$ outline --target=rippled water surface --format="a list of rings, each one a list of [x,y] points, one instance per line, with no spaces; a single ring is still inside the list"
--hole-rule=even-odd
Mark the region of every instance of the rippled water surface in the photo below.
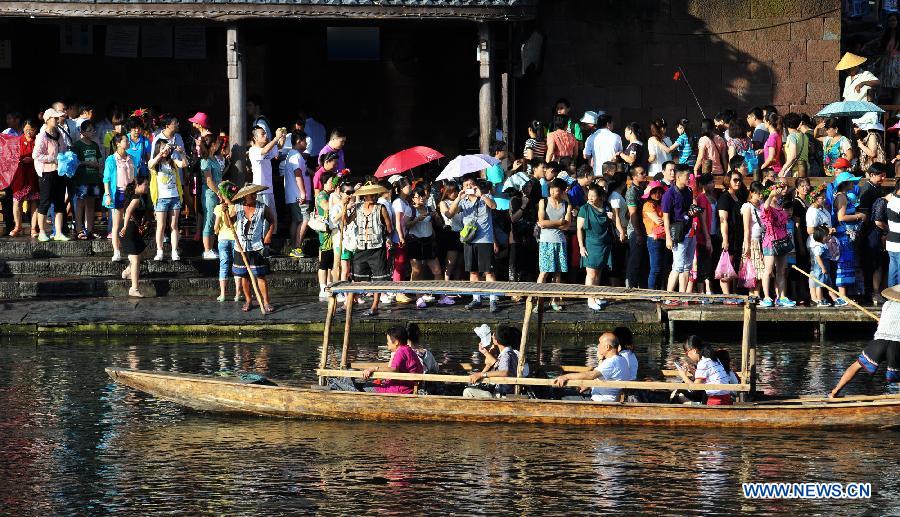
[[[226,341],[80,338],[76,341],[6,341],[0,346],[0,515],[140,513],[259,515],[298,513],[349,514],[532,514],[613,511],[624,515],[654,513],[675,515],[797,512],[828,515],[887,514],[900,510],[899,432],[722,430],[639,427],[586,428],[525,425],[405,424],[295,421],[217,416],[190,411],[111,383],[102,370],[108,365],[206,374],[237,367],[281,378],[310,379],[318,358],[317,339]],[[769,392],[825,393],[860,349],[863,343],[771,343],[760,349],[761,385]],[[810,501],[747,501],[740,496],[741,481],[803,481],[872,482],[872,500]],[[550,338],[546,359],[557,364],[581,364],[594,359],[593,340]],[[676,353],[664,344],[644,343],[637,346],[644,376],[670,364]],[[474,345],[432,343],[436,356],[470,361]],[[883,377],[859,376],[847,392],[884,392]],[[372,360],[386,353],[369,337],[351,359]]]

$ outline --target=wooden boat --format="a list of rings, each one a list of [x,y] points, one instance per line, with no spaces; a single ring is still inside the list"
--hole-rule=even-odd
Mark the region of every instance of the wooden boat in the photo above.
[[[176,373],[107,368],[108,375],[118,383],[197,410],[294,418],[351,420],[540,423],[587,425],[642,424],[650,425],[793,428],[814,427],[872,428],[896,426],[900,415],[900,395],[835,399],[803,398],[749,402],[749,394],[755,391],[755,306],[748,297],[695,295],[613,287],[499,282],[486,283],[427,281],[407,282],[343,282],[331,286],[318,372],[320,385],[305,387],[286,381],[275,381],[277,386],[246,384],[237,379]],[[546,298],[590,298],[661,300],[666,298],[722,300],[740,298],[745,303],[739,384],[720,385],[655,382],[585,380],[569,381],[568,386],[670,391],[674,389],[708,390],[723,389],[739,393],[739,404],[723,406],[546,400],[513,395],[503,399],[486,400],[434,395],[407,395],[334,391],[324,388],[326,377],[359,378],[363,372],[347,368],[354,295],[365,293],[408,293],[501,295],[526,297],[517,377],[491,378],[491,382],[522,386],[550,386],[551,380],[523,377],[532,311],[536,307],[537,332],[534,337],[537,362],[541,356],[543,308]],[[337,293],[349,296],[339,368],[328,368],[328,351]],[[373,378],[468,384],[468,376],[375,372]]]
[[[824,427],[875,428],[896,425],[900,420],[900,395],[847,399],[802,399],[721,406],[587,402],[529,399],[499,399],[487,400],[465,399],[460,397],[359,393],[287,386],[272,386],[245,384],[236,379],[177,373],[144,371],[107,367],[107,372],[114,381],[162,399],[202,411],[290,418],[383,421],[443,421],[497,423],[545,423],[575,425],[605,425],[630,424],[676,426],[791,428]]]

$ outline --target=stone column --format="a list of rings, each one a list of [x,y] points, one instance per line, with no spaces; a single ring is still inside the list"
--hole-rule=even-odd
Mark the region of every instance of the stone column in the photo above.
[[[479,146],[482,153],[489,153],[493,130],[493,115],[494,111],[493,88],[493,80],[491,68],[491,53],[492,47],[490,26],[484,22],[480,22],[478,28],[478,57],[480,65],[479,112]]]
[[[246,122],[246,97],[245,82],[239,38],[238,29],[234,24],[227,27],[227,47],[226,51],[227,59],[227,74],[229,89],[229,139],[233,162],[238,171],[243,171],[242,163],[245,150],[247,133]],[[238,174],[236,183],[243,183],[243,176]]]

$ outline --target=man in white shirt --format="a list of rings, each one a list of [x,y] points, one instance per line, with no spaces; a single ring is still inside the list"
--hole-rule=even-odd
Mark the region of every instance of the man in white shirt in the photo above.
[[[600,364],[593,370],[585,372],[571,373],[559,376],[554,382],[555,387],[564,387],[569,380],[595,380],[599,378],[609,381],[625,381],[630,379],[630,368],[627,360],[618,353],[619,347],[618,339],[612,332],[605,332],[598,338],[598,357]],[[614,402],[618,401],[621,390],[620,388],[609,388],[591,387],[590,401],[599,402]],[[571,397],[563,397],[563,400],[585,400],[583,396],[573,396]]]
[[[277,232],[277,216],[275,204],[271,160],[277,156],[279,146],[283,145],[285,136],[280,128],[276,131],[275,139],[269,140],[264,128],[257,126],[252,133],[252,144],[247,153],[252,172],[252,184],[266,186],[269,189],[258,194],[258,200],[270,207],[275,215],[275,221],[272,232]]]
[[[609,161],[615,161],[617,155],[624,150],[621,137],[612,131],[613,127],[613,122],[610,116],[605,114],[598,117],[597,125],[600,129],[596,133],[596,135],[593,140],[592,163],[594,170],[594,177],[603,175],[602,164]]]
[[[311,207],[310,203],[313,199],[312,179],[308,172],[306,160],[303,154],[307,145],[307,140],[305,132],[296,129],[290,135],[294,146],[289,150],[283,163],[282,172],[284,182],[285,202],[291,214],[291,221],[290,234],[294,240],[294,248],[289,255],[294,258],[302,258],[302,242],[311,214]]]
[[[167,116],[161,121],[162,129],[152,136],[151,149],[151,159],[155,157],[158,153],[160,148],[156,145],[157,141],[161,138],[173,144],[176,148],[172,155],[173,159],[185,161],[185,145],[182,137],[179,132],[180,124],[177,118],[173,116]]]

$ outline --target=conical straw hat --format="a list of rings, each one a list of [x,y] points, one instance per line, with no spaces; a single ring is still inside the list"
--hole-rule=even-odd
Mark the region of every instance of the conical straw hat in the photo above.
[[[866,58],[849,52],[846,52],[834,69],[838,71],[849,69],[860,65],[866,61]]]
[[[256,194],[263,191],[268,190],[268,187],[259,185],[251,184],[245,184],[239,191],[232,196],[231,202],[235,202],[245,197]]]

